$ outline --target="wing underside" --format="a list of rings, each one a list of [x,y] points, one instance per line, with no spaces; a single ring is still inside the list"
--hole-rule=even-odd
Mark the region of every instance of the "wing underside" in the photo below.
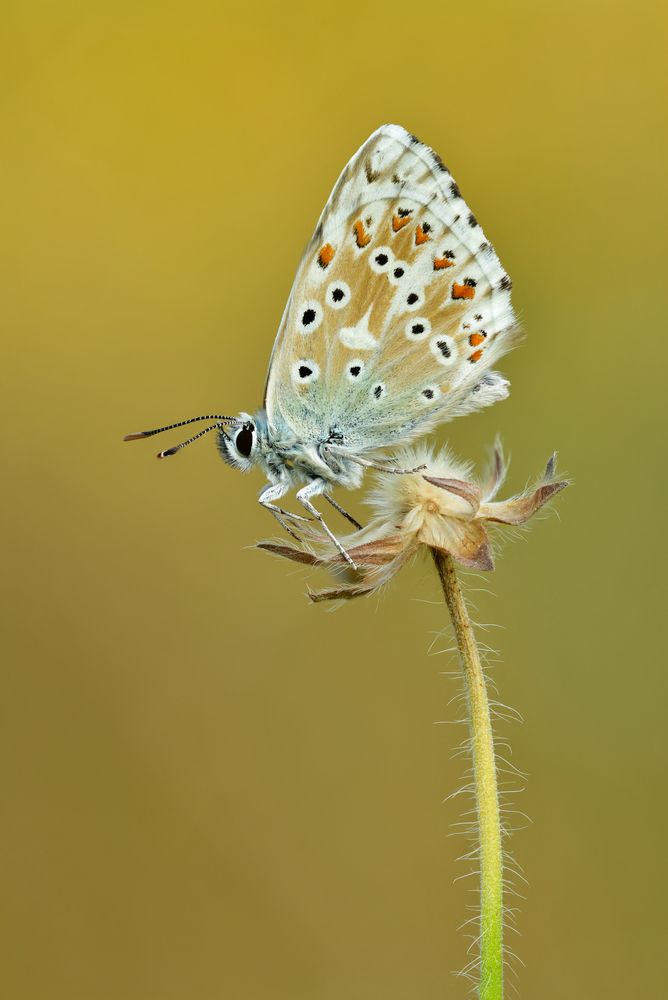
[[[507,382],[491,368],[515,340],[515,319],[510,300],[511,282],[439,156],[399,126],[384,126],[371,136],[345,168],[334,189],[300,265],[280,327],[270,365],[265,402],[270,423],[287,426],[305,443],[335,438],[353,450],[373,450],[402,443],[459,414],[485,406],[507,395]]]

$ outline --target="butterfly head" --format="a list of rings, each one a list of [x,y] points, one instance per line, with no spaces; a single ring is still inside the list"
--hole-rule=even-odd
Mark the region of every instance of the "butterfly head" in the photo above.
[[[261,431],[260,420],[245,413],[241,413],[230,426],[225,428],[221,426],[218,430],[218,447],[221,457],[230,465],[243,471],[248,471],[258,460],[258,447]]]
[[[217,414],[194,417],[151,430],[136,432],[125,436],[124,440],[135,440],[149,437],[194,423],[205,421],[216,421],[186,440],[161,451],[156,456],[161,459],[174,455],[212,431],[217,431],[219,452],[227,463],[244,471],[249,469],[260,460],[259,442],[267,439],[267,428],[266,417],[261,413],[253,417],[245,412],[236,417]]]

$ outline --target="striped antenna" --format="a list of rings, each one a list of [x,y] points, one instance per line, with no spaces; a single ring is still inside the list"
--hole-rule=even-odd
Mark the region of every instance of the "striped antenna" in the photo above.
[[[195,417],[152,430],[137,432],[126,435],[122,440],[129,441],[150,437],[168,430],[170,430],[199,421],[212,420],[219,421],[221,425],[225,423],[234,423],[237,419],[234,417],[219,415],[206,415]]]
[[[222,422],[218,422],[204,429],[189,439],[177,445],[158,453],[156,457],[160,459],[174,455],[175,453],[191,444],[206,434],[213,430],[221,428],[223,424]]]

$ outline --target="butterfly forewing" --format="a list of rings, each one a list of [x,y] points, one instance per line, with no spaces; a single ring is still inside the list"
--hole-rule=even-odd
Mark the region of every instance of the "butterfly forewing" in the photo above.
[[[488,369],[512,346],[515,321],[510,301],[510,281],[440,158],[399,126],[385,126],[372,135],[346,167],[334,189],[299,268],[278,335],[270,367],[265,401],[269,420],[276,425],[286,425],[305,443],[331,439],[359,451],[396,445],[461,412],[476,409],[506,395],[506,381]]]

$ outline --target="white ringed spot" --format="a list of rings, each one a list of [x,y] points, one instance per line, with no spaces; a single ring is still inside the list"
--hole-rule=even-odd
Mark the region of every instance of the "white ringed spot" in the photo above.
[[[411,269],[409,264],[402,260],[396,259],[388,271],[388,276],[390,283],[396,287],[399,287],[410,283],[410,275]]]
[[[441,391],[439,387],[432,385],[424,388],[421,393],[420,396],[423,405],[430,405],[441,396]]]
[[[434,356],[439,363],[445,367],[450,367],[456,363],[457,358],[457,354],[455,342],[452,337],[444,334],[440,334],[433,337],[430,341],[430,348]]]
[[[405,335],[409,341],[421,341],[427,338],[431,332],[431,322],[425,317],[415,317],[408,321],[405,327]]]
[[[408,311],[418,311],[424,303],[425,299],[424,292],[421,288],[415,287],[405,292],[403,300],[404,304],[404,309]]]
[[[323,311],[320,303],[315,300],[308,300],[299,308],[297,320],[299,330],[302,334],[307,335],[318,329],[322,322],[323,318]]]
[[[311,359],[299,359],[292,365],[292,378],[295,383],[301,385],[305,385],[313,383],[319,378],[320,370],[316,362]]]
[[[394,264],[394,255],[389,247],[378,247],[369,258],[369,267],[376,273],[387,273]]]
[[[364,360],[356,358],[347,364],[346,369],[346,376],[349,382],[354,383],[358,381],[364,372]]]
[[[326,298],[327,305],[333,309],[342,309],[347,305],[351,297],[350,289],[347,283],[343,281],[334,281],[327,287]]]

